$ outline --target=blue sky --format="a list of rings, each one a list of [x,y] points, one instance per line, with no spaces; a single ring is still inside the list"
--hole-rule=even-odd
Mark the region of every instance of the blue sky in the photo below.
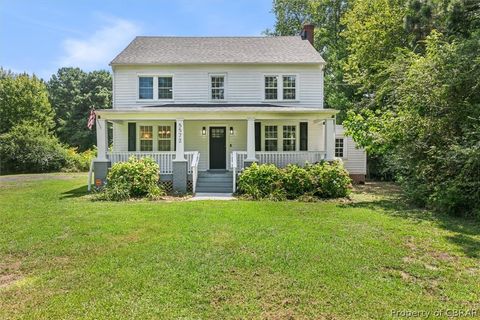
[[[234,35],[261,35],[262,31],[273,26],[275,18],[271,12],[272,0],[145,0],[136,1],[110,0],[97,1],[87,0],[40,0],[36,1],[12,0],[0,0],[0,66],[16,72],[30,72],[47,79],[61,66],[75,66],[86,70],[109,69],[108,63],[137,35],[211,36]]]

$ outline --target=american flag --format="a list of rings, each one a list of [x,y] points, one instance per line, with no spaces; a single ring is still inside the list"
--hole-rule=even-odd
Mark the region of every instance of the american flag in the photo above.
[[[93,126],[95,122],[95,119],[96,117],[94,108],[92,108],[89,115],[87,126],[91,131],[93,127]]]

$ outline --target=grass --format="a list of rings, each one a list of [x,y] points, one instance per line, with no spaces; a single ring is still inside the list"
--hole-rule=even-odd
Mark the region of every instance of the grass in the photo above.
[[[427,311],[474,310],[480,315],[480,223],[409,208],[403,204],[392,184],[373,184],[357,189],[351,201],[340,200],[315,203],[226,201],[129,202],[125,203],[91,202],[86,194],[85,174],[58,175],[27,175],[0,181],[0,318],[91,319],[124,318],[206,319],[249,318],[280,319],[291,318],[334,319],[391,318],[393,310]]]

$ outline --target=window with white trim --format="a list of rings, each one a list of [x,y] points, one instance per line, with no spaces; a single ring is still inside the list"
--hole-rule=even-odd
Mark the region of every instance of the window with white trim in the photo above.
[[[285,125],[287,126],[283,126],[283,151],[296,151],[296,126],[294,125]]]
[[[172,145],[171,141],[172,139],[171,126],[163,125],[162,126],[158,126],[158,151],[171,151],[171,147]]]
[[[151,126],[140,126],[140,131],[139,129],[140,137],[140,151],[153,151],[153,127]]]
[[[277,151],[278,149],[278,127],[276,126],[268,126],[268,125],[264,127],[265,129],[265,151]]]
[[[283,78],[283,100],[295,100],[296,98],[296,77],[293,75],[284,75]]]
[[[278,77],[276,76],[265,76],[265,100],[278,100]]]
[[[169,100],[173,99],[173,77],[171,76],[160,76],[162,77],[158,77],[158,99],[162,99]]]
[[[224,100],[225,98],[225,76],[221,75],[213,75],[210,77],[211,81],[211,99],[214,100]]]
[[[344,157],[344,138],[336,138],[335,141],[335,157],[342,158]]]
[[[153,77],[139,77],[139,99],[153,99]]]

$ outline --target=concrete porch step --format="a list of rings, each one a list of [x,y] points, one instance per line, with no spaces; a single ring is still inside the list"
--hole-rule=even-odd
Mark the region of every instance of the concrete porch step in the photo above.
[[[209,186],[207,187],[197,187],[196,192],[197,193],[232,193],[233,188],[232,186],[226,187]]]
[[[213,171],[207,171],[199,172],[196,189],[196,193],[231,193],[233,189],[233,176],[232,172],[227,171],[223,170],[215,170]]]

